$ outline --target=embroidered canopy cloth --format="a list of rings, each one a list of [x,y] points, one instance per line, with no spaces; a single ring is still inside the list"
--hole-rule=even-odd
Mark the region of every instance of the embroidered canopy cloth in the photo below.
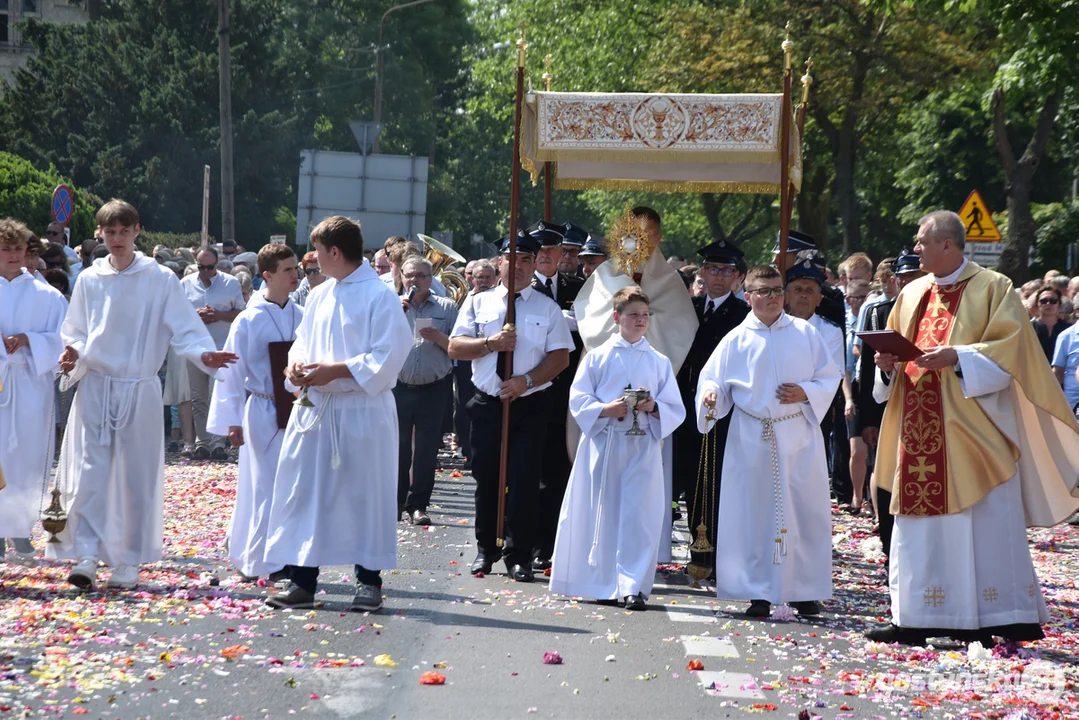
[[[749,94],[713,95],[624,93],[571,93],[533,92],[525,105],[522,132],[522,163],[535,177],[544,161],[556,164],[554,187],[561,189],[598,189],[646,191],[778,193],[780,188],[780,153],[782,94]],[[802,174],[800,138],[791,119],[790,178],[796,189],[800,189]]]

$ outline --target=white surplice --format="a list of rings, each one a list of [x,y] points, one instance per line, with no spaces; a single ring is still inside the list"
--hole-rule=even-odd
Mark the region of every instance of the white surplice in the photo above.
[[[550,591],[566,595],[610,600],[643,593],[647,597],[652,589],[659,546],[668,538],[663,535],[666,499],[660,442],[684,421],[685,413],[670,361],[643,339],[632,345],[618,334],[583,357],[570,390],[570,411],[582,432],[560,514],[552,564]],[[659,411],[659,419],[640,412],[637,421],[645,436],[626,435],[632,424],[632,411],[623,419],[599,417],[604,405],[623,396],[626,387],[649,389]]]
[[[693,342],[699,323],[681,275],[667,263],[660,249],[655,249],[641,269],[639,285],[649,298],[653,318],[646,335],[653,347],[668,358],[677,374]],[[586,351],[594,350],[619,333],[612,317],[613,297],[622,288],[636,285],[634,278],[626,275],[615,262],[605,262],[598,267],[580,289],[573,306],[579,332]],[[665,491],[668,499],[672,498],[673,478],[673,451],[671,442],[664,442],[662,451]],[[570,421],[567,426],[567,447],[577,447],[578,427]],[[671,561],[671,543],[665,539],[660,546],[659,562]],[[672,509],[669,501],[665,505],[665,537],[670,538],[672,526]]]
[[[62,294],[24,270],[11,281],[0,277],[0,338],[24,333],[30,343],[7,356],[7,362],[0,365],[0,377],[3,387],[0,397],[0,466],[5,474],[7,485],[0,496],[0,538],[28,538],[41,510],[47,475],[51,469],[55,434],[54,409],[54,380],[63,346],[60,337],[60,328],[67,310],[67,303]]]
[[[892,539],[889,583],[892,606],[892,621],[900,627],[973,630],[1004,625],[1046,623],[1049,617],[1029,551],[1020,478],[1018,474],[962,512],[932,517],[896,516]],[[1018,446],[1021,431],[1012,395],[1016,391],[1012,376],[972,347],[956,347],[962,372],[961,385],[964,397],[976,399],[996,425]]]
[[[174,272],[138,252],[130,267],[119,272],[104,257],[80,274],[61,333],[62,341],[78,350],[79,359],[70,379],[80,381],[65,433],[58,478],[69,514],[66,530],[58,536],[62,544],[47,544],[47,557],[59,558],[96,556],[110,566],[130,565],[161,560],[163,541],[164,475],[164,443],[161,383],[157,375],[169,347],[210,374],[201,361],[202,353],[216,351],[214,342],[182,290]]]
[[[414,340],[397,294],[383,283],[366,261],[343,281],[329,279],[311,291],[289,358],[290,363],[346,363],[352,375],[309,390],[309,398],[315,407],[295,407],[286,429],[276,476],[265,560],[269,565],[314,566],[355,563],[375,571],[396,567],[396,501],[398,477],[398,426],[396,405],[391,391],[411,349]]]
[[[843,372],[819,333],[807,322],[784,314],[769,328],[752,313],[720,342],[699,377],[696,402],[699,431],[708,430],[703,397],[709,390],[717,392],[716,418],[733,412],[725,449],[717,529],[717,594],[724,599],[763,599],[773,603],[830,599],[832,595],[831,517],[827,465],[820,422],[833,400]],[[797,383],[805,392],[809,402],[781,404],[776,395],[779,384]],[[760,418],[773,419],[779,478],[778,489],[774,480],[772,444],[761,436],[765,425]]]
[[[219,370],[210,405],[207,424],[209,432],[225,437],[233,426],[243,427],[244,442],[239,451],[238,473],[235,503],[229,529],[229,561],[243,574],[249,576],[265,575],[280,569],[282,565],[270,566],[264,560],[275,476],[284,432],[278,425],[268,343],[293,340],[304,311],[290,299],[283,308],[255,292],[247,306],[232,323],[224,350],[236,353],[239,359],[235,364]]]

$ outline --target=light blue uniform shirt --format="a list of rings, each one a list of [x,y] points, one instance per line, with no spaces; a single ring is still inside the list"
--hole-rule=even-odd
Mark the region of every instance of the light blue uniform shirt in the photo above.
[[[1069,405],[1074,408],[1079,401],[1079,382],[1076,378],[1076,371],[1079,366],[1079,322],[1066,330],[1057,338],[1051,366],[1064,368],[1063,389]]]

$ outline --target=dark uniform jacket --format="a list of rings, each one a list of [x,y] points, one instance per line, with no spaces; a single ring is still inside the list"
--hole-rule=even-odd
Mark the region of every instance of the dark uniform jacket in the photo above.
[[[877,403],[873,398],[873,388],[877,370],[874,361],[875,352],[863,341],[859,361],[859,379],[853,389],[857,412],[857,428],[859,432],[867,428],[879,428],[885,408],[885,403]],[[888,318],[895,304],[895,300],[891,299],[870,307],[866,313],[864,331],[874,331],[887,329]]]

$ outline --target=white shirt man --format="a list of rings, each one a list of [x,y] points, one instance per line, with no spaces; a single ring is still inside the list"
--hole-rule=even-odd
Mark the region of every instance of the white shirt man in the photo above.
[[[235,277],[217,271],[217,265],[219,258],[217,250],[211,246],[200,250],[196,256],[197,272],[187,276],[181,282],[185,295],[205,324],[218,350],[223,348],[233,320],[245,307],[241,284]],[[194,421],[196,432],[196,446],[194,455],[195,459],[225,459],[224,437],[210,433],[206,429],[209,404],[212,391],[211,376],[195,367],[189,366],[188,373],[191,385]]]

